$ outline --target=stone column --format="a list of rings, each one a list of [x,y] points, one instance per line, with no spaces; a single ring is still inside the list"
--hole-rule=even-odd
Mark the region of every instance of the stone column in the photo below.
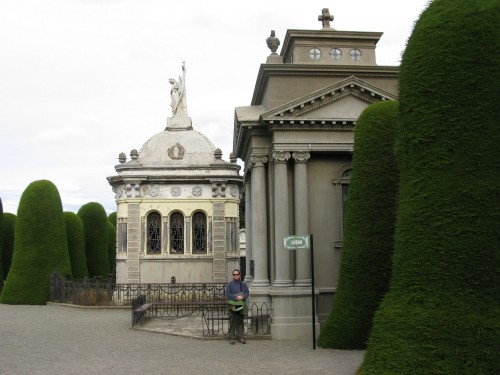
[[[290,234],[289,223],[288,181],[287,170],[287,162],[291,156],[289,152],[274,152],[272,156],[274,163],[274,216],[275,224],[274,226],[275,234],[274,238],[275,242],[275,260],[276,278],[272,285],[276,287],[290,287],[292,284],[290,273],[291,251],[284,250],[283,243],[283,237]]]
[[[251,283],[253,279],[253,275],[251,271],[251,260],[253,259],[252,246],[252,227],[251,222],[252,218],[251,207],[252,200],[251,199],[251,176],[247,175],[245,186],[245,220],[246,242],[246,269],[245,282]],[[248,169],[247,174],[251,173]]]
[[[309,225],[308,196],[307,169],[306,161],[310,158],[310,153],[306,152],[294,152],[292,156],[294,160],[294,191],[295,221],[295,235],[305,235],[310,234]],[[295,250],[296,262],[296,275],[295,286],[300,287],[310,287],[312,282],[310,266],[310,252],[305,250]]]
[[[252,284],[253,287],[266,287],[270,285],[268,268],[267,227],[267,210],[265,165],[268,161],[268,157],[263,155],[253,155],[250,159],[252,170],[251,196],[252,204],[251,220],[252,230],[251,228],[252,238],[251,243],[254,262],[254,272]]]

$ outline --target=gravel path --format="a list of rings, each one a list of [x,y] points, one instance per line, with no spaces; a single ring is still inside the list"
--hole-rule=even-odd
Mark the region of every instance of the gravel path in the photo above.
[[[299,374],[320,374],[343,375],[354,374],[362,362],[364,351],[343,351],[317,348],[313,351],[311,341],[249,340],[246,345],[237,344],[232,346],[225,340],[202,340],[130,329],[130,310],[82,309],[58,305],[38,306],[17,306],[0,304],[0,374],[13,375],[102,374],[146,374],[150,375],[161,374],[226,374],[237,375],[256,374],[262,375]]]

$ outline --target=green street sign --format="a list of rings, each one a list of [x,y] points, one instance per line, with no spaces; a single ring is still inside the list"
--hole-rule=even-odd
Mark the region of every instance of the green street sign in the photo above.
[[[287,236],[283,238],[283,242],[284,248],[285,250],[306,249],[310,249],[310,236],[306,235],[302,235],[304,236]]]

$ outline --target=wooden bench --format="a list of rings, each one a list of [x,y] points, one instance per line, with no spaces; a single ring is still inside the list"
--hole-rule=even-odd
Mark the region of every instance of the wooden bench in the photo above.
[[[143,321],[146,316],[148,310],[152,308],[153,304],[154,303],[148,303],[146,302],[146,298],[143,294],[132,301],[132,326],[134,326],[139,323],[143,324]]]

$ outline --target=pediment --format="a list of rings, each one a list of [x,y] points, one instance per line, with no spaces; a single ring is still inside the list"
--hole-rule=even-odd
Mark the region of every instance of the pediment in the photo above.
[[[271,110],[261,115],[261,119],[266,122],[303,120],[308,121],[334,120],[341,121],[356,121],[362,111],[370,105],[376,102],[386,100],[397,100],[396,96],[372,85],[354,76],[351,76],[333,85],[314,92],[303,97]]]

